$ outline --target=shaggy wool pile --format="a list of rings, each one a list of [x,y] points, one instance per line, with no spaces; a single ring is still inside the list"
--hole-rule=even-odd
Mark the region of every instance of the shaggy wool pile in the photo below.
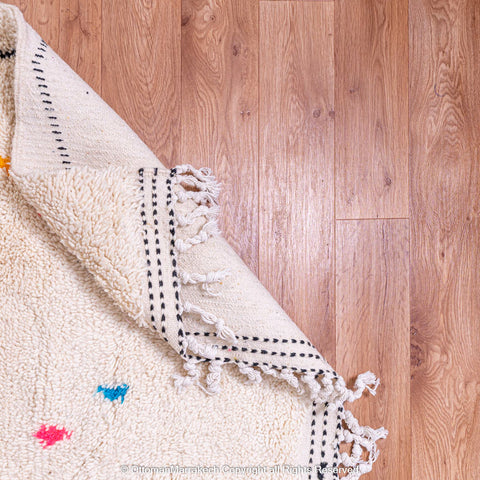
[[[355,479],[370,470],[377,456],[376,440],[386,436],[386,430],[360,426],[344,404],[360,397],[366,388],[373,394],[379,382],[371,372],[360,375],[351,390],[289,318],[221,236],[217,226],[219,187],[209,170],[183,165],[168,170],[99,96],[70,69],[25,21],[18,8],[0,3],[0,319],[0,424],[3,438],[0,444],[0,479],[217,479],[338,479],[338,468],[348,468],[346,478]]]

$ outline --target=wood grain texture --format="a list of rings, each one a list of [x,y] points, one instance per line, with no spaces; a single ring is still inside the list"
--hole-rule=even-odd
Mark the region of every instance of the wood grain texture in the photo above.
[[[57,51],[59,47],[60,31],[60,0],[8,0],[3,3],[15,5],[21,10],[26,21],[35,28],[37,32],[49,45],[53,49]]]
[[[60,5],[59,20],[60,24],[59,28],[58,53],[74,70],[79,75],[97,92],[101,93],[101,54],[102,50],[101,23],[101,3],[96,0],[62,0]]]
[[[410,372],[409,331],[410,326],[409,309],[409,220],[352,220],[336,222],[336,319],[337,369],[351,385],[358,373],[371,370],[382,379],[375,398],[366,395],[348,407],[363,424],[374,426],[383,425],[389,430],[388,440],[381,443],[382,454],[368,478],[373,479],[405,480],[411,478],[410,435],[410,393],[409,388]]]
[[[146,0],[137,1],[121,0],[102,0],[102,96],[132,128],[166,166],[173,166],[179,163],[180,131],[180,10],[177,0],[165,0],[161,2]]]
[[[410,157],[411,233],[412,420],[414,479],[435,478],[463,480],[478,478],[480,469],[480,409],[479,405],[480,383],[480,296],[480,264],[478,258],[480,243],[480,96],[480,4],[473,0],[448,1],[410,0]]]
[[[359,1],[337,0],[335,4],[335,111],[336,219],[408,217],[408,27],[407,22],[408,0],[363,0]]]
[[[182,162],[211,167],[223,184],[221,228],[226,238],[254,272],[258,269],[258,17],[258,0],[235,2],[223,0],[182,0],[182,120],[181,153]]]
[[[211,166],[224,187],[222,227],[231,243],[296,322],[347,380],[370,368],[383,380],[376,398],[362,398],[351,406],[361,423],[389,428],[391,436],[380,444],[381,455],[368,479],[421,480],[470,480],[478,478],[480,438],[479,382],[480,362],[480,273],[478,255],[480,239],[480,3],[473,0],[339,0],[325,1],[139,0],[11,0],[40,34],[129,123],[167,166],[185,162]]]
[[[332,116],[334,96],[333,53],[333,3],[290,3],[266,2],[260,4],[260,134],[259,146],[260,176],[259,202],[260,206],[259,276],[268,289],[300,327],[308,331],[313,341],[330,361],[335,357],[335,347],[332,270],[333,260],[333,174],[334,126]]]

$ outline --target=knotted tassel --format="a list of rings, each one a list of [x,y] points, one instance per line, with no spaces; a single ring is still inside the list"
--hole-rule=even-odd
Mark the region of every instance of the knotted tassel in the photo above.
[[[239,371],[243,374],[247,376],[248,380],[247,384],[248,383],[252,383],[254,384],[259,383],[263,380],[262,379],[260,372],[252,367],[248,366],[244,364],[238,364]]]
[[[380,382],[380,381],[372,372],[368,371],[359,375],[356,380],[354,386],[354,390],[350,390],[346,388],[344,380],[341,377],[336,380],[334,387],[338,394],[338,401],[342,402],[347,401],[352,402],[360,398],[365,390],[366,388],[372,395],[376,395],[376,390]]]
[[[173,375],[175,387],[180,391],[185,389],[192,385],[198,385],[199,381],[200,374],[200,370],[198,368],[198,364],[199,360],[192,358],[190,358],[184,362],[183,368],[187,371],[187,375],[181,375],[175,374]]]
[[[209,365],[209,372],[206,377],[206,389],[207,393],[211,394],[215,394],[220,393],[221,389],[220,385],[222,373],[222,366],[223,362],[220,360],[212,360]]]
[[[181,307],[182,312],[191,313],[199,315],[202,320],[206,323],[215,326],[217,335],[221,339],[229,341],[233,344],[237,344],[237,339],[234,332],[230,328],[226,326],[223,320],[197,306],[185,301]]]
[[[353,468],[345,478],[347,480],[357,480],[362,474],[370,472],[374,463],[378,456],[378,451],[376,445],[377,440],[384,438],[388,435],[388,431],[383,428],[376,429],[366,426],[360,426],[358,422],[350,411],[342,411],[340,415],[348,429],[341,429],[339,436],[339,442],[352,443],[352,452],[350,456],[345,452],[341,453],[340,458],[342,465]],[[368,457],[366,461],[361,458],[364,450],[368,451]]]
[[[230,270],[221,270],[209,272],[206,274],[190,273],[183,271],[180,272],[180,280],[182,284],[187,285],[200,285],[209,295],[213,296],[217,296],[220,294],[217,292],[213,292],[211,289],[211,284],[219,283],[225,278],[231,274]]]

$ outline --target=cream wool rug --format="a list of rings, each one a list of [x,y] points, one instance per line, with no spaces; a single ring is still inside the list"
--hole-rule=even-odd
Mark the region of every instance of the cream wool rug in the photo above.
[[[217,225],[219,188],[210,171],[183,164],[171,170],[165,168],[129,127],[60,59],[26,22],[16,7],[0,4],[0,249],[0,427],[0,479],[254,479],[338,479],[338,468],[351,467],[346,477],[353,480],[370,471],[377,456],[376,440],[386,437],[386,430],[360,426],[344,404],[360,397],[365,388],[374,394],[379,381],[369,372],[359,376],[351,390],[289,318],[218,233]]]

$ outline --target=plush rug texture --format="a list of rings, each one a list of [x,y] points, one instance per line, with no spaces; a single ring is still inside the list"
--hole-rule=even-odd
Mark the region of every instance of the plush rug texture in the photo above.
[[[222,237],[217,227],[219,186],[209,170],[186,165],[167,170],[119,116],[55,54],[23,18],[18,8],[0,3],[0,298],[0,430],[0,479],[158,479],[336,479],[341,468],[353,480],[370,471],[377,456],[376,440],[386,436],[386,430],[360,426],[345,404],[359,398],[365,389],[374,394],[379,380],[370,372],[360,375],[351,389],[289,318]]]

